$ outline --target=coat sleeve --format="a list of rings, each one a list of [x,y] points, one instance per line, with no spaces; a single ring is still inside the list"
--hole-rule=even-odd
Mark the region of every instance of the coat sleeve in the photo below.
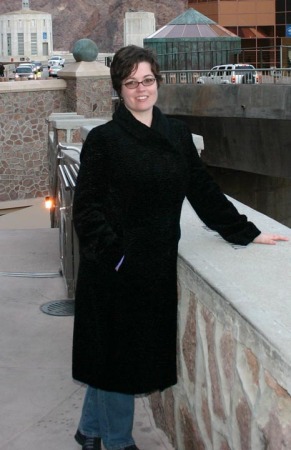
[[[74,195],[73,208],[73,220],[75,229],[79,239],[80,252],[80,256],[96,262],[108,263],[112,268],[116,265],[123,255],[121,240],[117,235],[112,226],[110,219],[110,186],[109,182],[110,172],[110,168],[106,154],[106,140],[99,131],[95,127],[88,135],[83,145],[80,158],[81,162]]]
[[[219,187],[206,170],[198,154],[192,139],[191,133],[185,125],[183,133],[183,147],[187,155],[187,165],[189,169],[189,182],[186,196],[199,217],[209,228],[216,231],[226,240],[233,243],[241,245],[246,245],[253,241],[261,232],[253,223],[249,221],[245,215],[240,214],[233,204],[227,198],[222,192]]]

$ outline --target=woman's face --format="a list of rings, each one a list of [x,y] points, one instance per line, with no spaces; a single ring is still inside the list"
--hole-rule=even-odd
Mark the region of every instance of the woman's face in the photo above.
[[[158,96],[158,89],[157,82],[155,79],[154,83],[148,86],[144,86],[141,82],[136,88],[131,89],[124,85],[124,83],[128,83],[130,81],[136,81],[140,82],[146,80],[155,78],[151,69],[151,65],[147,62],[140,62],[137,67],[137,70],[132,72],[129,77],[123,80],[121,90],[121,96],[123,99],[125,106],[131,111],[133,115],[137,118],[147,112],[151,112],[153,107],[157,100]]]

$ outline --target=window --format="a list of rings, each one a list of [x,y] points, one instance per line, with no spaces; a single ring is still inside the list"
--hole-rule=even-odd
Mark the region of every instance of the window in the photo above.
[[[31,33],[31,54],[33,55],[37,55],[37,33]]]
[[[170,80],[169,80],[171,84],[176,84],[176,74],[172,73],[170,73]]]
[[[22,33],[18,33],[18,55],[24,55],[24,34]]]
[[[43,42],[42,45],[42,50],[43,48],[42,52],[43,56],[48,56],[49,52],[48,51],[48,44],[47,42]]]
[[[229,76],[231,75],[232,66],[227,66],[226,71],[226,75]]]
[[[7,52],[8,56],[11,56],[12,55],[11,40],[11,33],[7,33]]]
[[[277,12],[282,11],[282,12],[285,11],[285,0],[276,0],[276,10]]]
[[[181,73],[180,76],[180,83],[184,83],[183,84],[187,83],[187,77],[186,73]]]
[[[285,13],[277,13],[276,16],[276,23],[279,24],[285,24]]]

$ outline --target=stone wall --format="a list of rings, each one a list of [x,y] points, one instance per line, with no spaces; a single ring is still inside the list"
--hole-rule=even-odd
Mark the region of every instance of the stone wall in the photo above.
[[[103,117],[110,118],[112,114],[112,89],[108,67],[94,61],[68,64],[62,71],[62,79],[55,80],[11,81],[0,83],[0,201],[25,199],[46,196],[49,192],[48,161],[47,156],[49,127],[47,120],[52,113],[74,112],[87,118]],[[72,131],[72,142],[81,142],[79,129]],[[59,141],[66,141],[67,130],[59,130],[57,137]]]
[[[22,82],[11,82],[1,83],[0,98],[0,201],[33,198],[47,195],[48,189],[47,137],[48,133],[47,117],[53,112],[61,112],[66,111],[65,83],[56,85],[53,81],[24,81]]]
[[[108,117],[109,113],[109,104],[111,110],[112,100],[111,101],[112,94],[112,90],[107,78],[96,80],[96,78],[84,78],[78,80],[77,85],[75,80],[67,80],[67,99],[68,109],[71,111],[75,111],[79,114],[83,115],[86,117]]]
[[[237,248],[226,243],[212,232],[206,229],[188,208],[184,208],[182,219],[182,236],[178,269],[179,273],[178,361],[178,385],[150,397],[157,425],[166,431],[176,449],[183,450],[278,450],[291,448],[291,358],[290,349],[291,309],[289,299],[289,287],[282,285],[281,268],[288,264],[290,245],[285,243],[277,246],[260,246],[252,244],[245,248]],[[290,229],[238,203],[238,208],[249,216],[262,229],[277,230],[290,236]],[[288,315],[288,323],[283,319]]]

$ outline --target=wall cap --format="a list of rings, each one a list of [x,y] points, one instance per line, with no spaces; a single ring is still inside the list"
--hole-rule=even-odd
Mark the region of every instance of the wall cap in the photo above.
[[[50,91],[65,90],[67,86],[66,81],[61,79],[53,80],[47,79],[49,80],[34,80],[20,81],[14,82],[16,81],[11,81],[0,83],[0,94],[5,93],[14,92],[37,91]]]
[[[64,79],[69,78],[81,78],[100,77],[104,78],[110,77],[110,69],[102,63],[95,61],[91,62],[81,61],[82,62],[77,62],[69,64],[59,71],[59,76]]]
[[[245,247],[232,245],[223,240],[216,232],[208,229],[200,220],[187,201],[184,202],[181,220],[181,240],[179,244],[179,255],[186,264],[192,270],[208,284],[212,291],[216,293],[215,302],[210,305],[213,309],[221,308],[238,317],[245,323],[260,337],[260,341],[272,349],[272,355],[271,362],[282,375],[279,361],[284,361],[288,366],[289,376],[291,372],[291,304],[290,300],[291,284],[291,267],[290,260],[291,232],[290,228],[229,197],[228,197],[240,212],[248,217],[260,230],[289,237],[289,242],[279,242],[275,245],[268,245],[250,244]],[[290,376],[285,382],[291,392]]]

